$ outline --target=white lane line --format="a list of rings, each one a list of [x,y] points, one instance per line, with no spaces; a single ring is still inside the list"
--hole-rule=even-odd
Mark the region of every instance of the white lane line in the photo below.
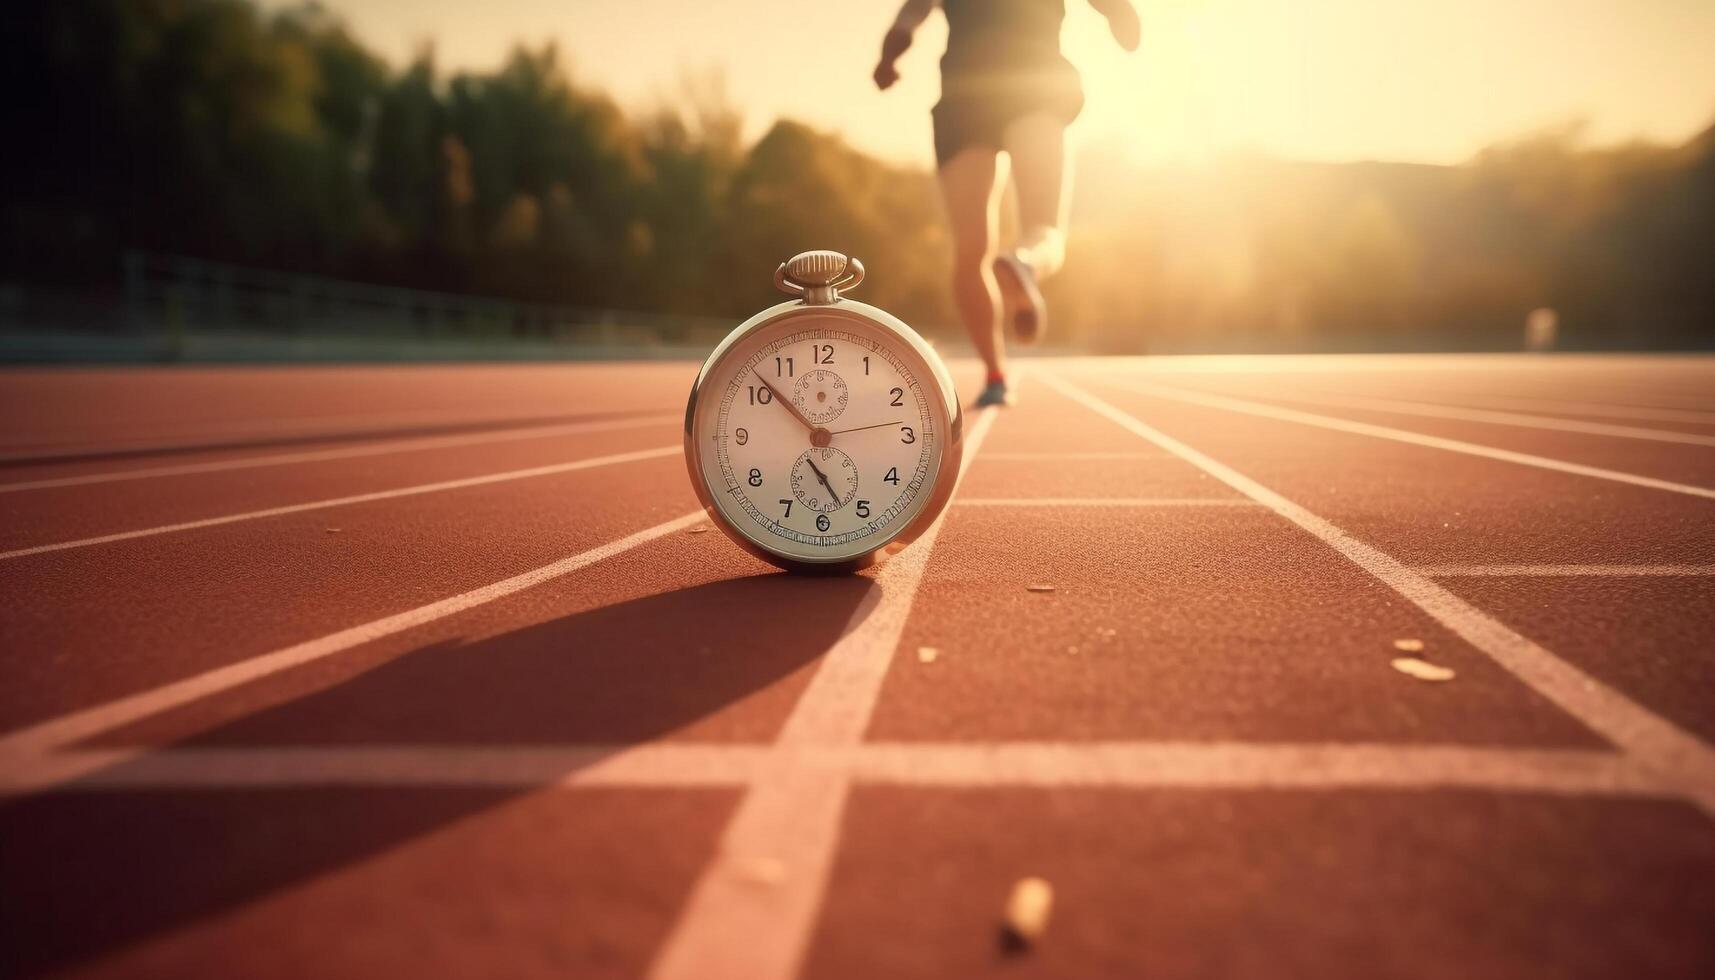
[[[849,777],[820,765],[782,762],[767,769],[748,791],[724,833],[719,853],[704,870],[649,973],[652,980],[781,980],[795,976],[819,912],[849,790]],[[946,520],[945,515],[920,540],[881,567],[874,585],[826,656],[782,729],[776,749],[803,760],[858,743],[864,733],[932,551]],[[996,417],[993,408],[981,413],[967,435],[963,472],[967,472]],[[762,864],[781,869],[784,877],[770,887],[758,888],[749,870]]]
[[[1130,507],[1148,508],[1153,507],[1257,507],[1256,502],[1243,498],[1125,498],[1028,497],[1024,498],[963,498],[955,502],[959,506],[1006,507]]]
[[[0,783],[18,790],[33,790],[80,776],[90,771],[72,759],[52,753],[98,734],[265,677],[460,613],[574,572],[657,539],[705,519],[704,510],[698,510],[538,568],[451,597],[206,672],[98,706],[73,712],[0,737]],[[134,753],[148,752],[148,746],[137,746]]]
[[[1099,742],[867,743],[826,746],[717,745],[660,741],[632,746],[557,746],[357,745],[338,747],[174,747],[136,757],[108,750],[73,750],[63,755],[89,767],[90,774],[58,791],[89,792],[179,788],[231,789],[342,786],[558,787],[570,789],[619,786],[674,788],[748,785],[783,766],[840,775],[859,783],[957,787],[1030,787],[1303,789],[1390,788],[1429,790],[1454,787],[1586,795],[1673,795],[1656,775],[1621,753],[1575,749],[1526,749],[1374,743]]]
[[[1409,401],[1359,396],[1320,394],[1310,395],[1292,394],[1281,396],[1281,400],[1327,406],[1494,424],[1535,429],[1704,446],[1715,446],[1715,436],[1690,434],[1660,429],[1585,421],[1478,408],[1460,407]]]
[[[304,512],[565,473],[668,456],[683,451],[679,446],[668,446],[478,476],[271,508],[19,549],[0,553],[0,560],[4,560],[254,520],[276,517]]]
[[[89,433],[44,431],[33,434],[38,440],[53,439],[0,454],[0,465],[23,461],[37,462],[96,455],[170,451],[216,450],[224,447],[210,445],[211,440],[231,441],[268,438],[315,439],[338,438],[383,437],[388,433],[375,431],[383,427],[429,423],[457,423],[492,426],[496,428],[541,425],[544,418],[509,415],[474,415],[461,409],[426,412],[405,412],[264,418],[212,426],[204,425],[150,430],[153,441],[121,441],[102,443],[78,443]],[[353,425],[365,427],[354,431]]]
[[[187,475],[438,449],[635,428],[678,421],[679,417],[671,415],[655,415],[644,417],[529,427],[501,431],[398,439],[330,449],[278,453],[204,462],[140,468],[0,484],[0,493],[7,493],[163,477]]]
[[[1317,414],[1224,396],[1140,382],[1109,382],[1116,387],[1159,398],[1390,440],[1594,478],[1711,499],[1715,499],[1715,489],[1664,480],[1400,429]]]
[[[1371,743],[1242,743],[1156,742],[1022,743],[989,744],[867,743],[852,759],[858,781],[933,786],[1007,786],[1124,788],[1189,787],[1336,789],[1354,787],[1433,789],[1456,787],[1588,795],[1617,794],[1672,795],[1675,789],[1623,754],[1606,751],[1403,745]]]
[[[1044,380],[1071,399],[1196,466],[1312,534],[1486,654],[1548,700],[1673,782],[1677,789],[1715,817],[1715,749],[1551,653],[1388,554],[1347,534],[1335,525],[1254,480],[1060,378],[1044,374]]]
[[[1715,412],[1583,402],[1572,402],[1549,399],[1483,394],[1472,394],[1471,398],[1492,405],[1509,408],[1598,417],[1715,425]]]
[[[1003,452],[995,451],[985,454],[982,461],[986,463],[998,461],[1056,461],[1079,460],[1131,460],[1168,458],[1168,454],[1157,452]]]
[[[1433,565],[1416,567],[1419,573],[1433,578],[1456,577],[1636,577],[1708,576],[1715,575],[1715,564],[1473,564],[1469,565]]]

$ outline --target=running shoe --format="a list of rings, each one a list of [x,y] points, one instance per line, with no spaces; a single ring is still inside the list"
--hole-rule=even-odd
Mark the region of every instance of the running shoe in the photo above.
[[[1013,333],[1020,344],[1035,344],[1045,332],[1047,317],[1046,304],[1038,286],[1034,269],[1014,251],[999,256],[994,260],[993,267],[1010,317]]]
[[[1006,380],[999,380],[988,383],[975,401],[975,407],[981,408],[999,406],[1003,407],[1015,404],[1016,396],[1009,388]]]

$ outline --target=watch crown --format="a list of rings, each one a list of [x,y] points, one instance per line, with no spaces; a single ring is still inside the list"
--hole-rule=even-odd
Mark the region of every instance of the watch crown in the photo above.
[[[800,253],[786,262],[786,274],[788,279],[806,287],[831,285],[843,276],[850,262],[849,258],[841,253],[825,250],[816,250]]]
[[[864,274],[863,264],[858,259],[830,250],[814,250],[800,253],[778,267],[775,276],[776,286],[786,292],[803,296],[807,304],[831,304],[838,299],[838,290],[852,288],[862,281]]]

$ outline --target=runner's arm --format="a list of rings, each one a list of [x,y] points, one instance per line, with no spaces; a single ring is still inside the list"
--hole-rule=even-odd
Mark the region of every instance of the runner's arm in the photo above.
[[[897,81],[899,76],[894,63],[911,45],[915,31],[939,4],[940,0],[905,0],[892,26],[884,37],[880,59],[873,76],[878,88],[885,90]]]
[[[1107,20],[1112,34],[1118,44],[1128,52],[1136,50],[1140,42],[1141,30],[1138,16],[1130,0],[1089,0],[1090,5]]]

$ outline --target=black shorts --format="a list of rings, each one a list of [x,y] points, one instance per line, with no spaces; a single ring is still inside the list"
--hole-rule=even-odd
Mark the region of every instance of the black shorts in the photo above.
[[[944,166],[961,151],[972,146],[1001,150],[1004,131],[1014,120],[1037,113],[1047,113],[1067,125],[1077,117],[1085,103],[1077,70],[1065,61],[1038,69],[1025,71],[1013,70],[986,75],[967,73],[943,75],[943,95],[932,111],[935,152],[938,166]]]

